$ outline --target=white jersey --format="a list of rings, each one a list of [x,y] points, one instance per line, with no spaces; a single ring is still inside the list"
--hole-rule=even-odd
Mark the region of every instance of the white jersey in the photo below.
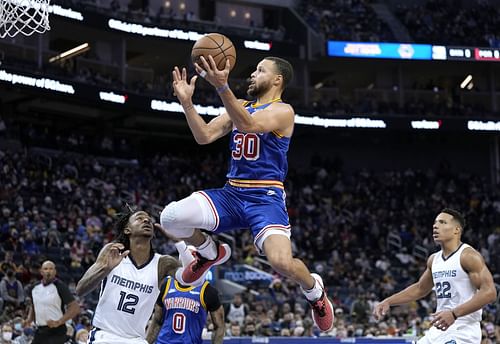
[[[240,326],[243,325],[245,317],[245,308],[243,304],[242,304],[238,307],[236,307],[232,302],[229,307],[227,318],[230,322],[237,321]]]
[[[151,260],[141,267],[137,267],[133,261],[127,256],[112,270],[102,282],[99,301],[92,322],[93,326],[108,332],[115,334],[124,338],[145,338],[145,332],[148,320],[149,320],[160,292],[158,284],[158,264],[161,254],[154,254]]]
[[[463,243],[458,249],[446,258],[443,257],[443,250],[437,252],[434,256],[432,264],[432,274],[437,300],[437,312],[445,310],[451,310],[471,299],[477,291],[476,287],[472,283],[467,273],[461,266],[460,259],[463,250],[471,246]],[[461,317],[456,321],[465,322],[480,322],[482,315],[482,310],[479,310]]]

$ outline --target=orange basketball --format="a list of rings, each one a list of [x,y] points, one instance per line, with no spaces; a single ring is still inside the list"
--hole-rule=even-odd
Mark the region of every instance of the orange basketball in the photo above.
[[[223,35],[218,33],[209,33],[197,40],[193,46],[191,53],[191,57],[192,61],[198,63],[202,68],[203,66],[199,57],[202,56],[208,61],[208,56],[211,55],[215,61],[216,65],[219,70],[223,70],[225,67],[226,59],[229,59],[231,71],[233,69],[236,62],[236,51],[234,46],[230,39]]]

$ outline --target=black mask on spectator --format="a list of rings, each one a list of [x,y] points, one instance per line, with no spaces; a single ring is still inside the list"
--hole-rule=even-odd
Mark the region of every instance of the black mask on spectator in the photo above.
[[[7,277],[12,278],[14,276],[14,272],[12,270],[8,270],[6,273],[7,275]]]

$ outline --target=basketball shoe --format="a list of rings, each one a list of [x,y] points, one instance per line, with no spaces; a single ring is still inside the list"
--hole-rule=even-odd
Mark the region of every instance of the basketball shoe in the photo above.
[[[217,246],[217,250],[218,254],[216,258],[212,260],[207,259],[199,254],[199,252],[195,251],[193,252],[194,260],[187,266],[183,269],[180,282],[189,285],[199,285],[203,282],[205,273],[213,266],[223,264],[230,258],[231,254],[231,250],[228,244],[222,243],[222,245],[219,241],[215,241]]]
[[[319,329],[324,332],[328,332],[333,328],[334,322],[334,314],[333,307],[330,301],[327,296],[322,279],[318,274],[312,273],[311,275],[321,287],[323,290],[322,294],[320,298],[314,301],[307,301],[310,303],[312,310],[312,315],[314,322]]]

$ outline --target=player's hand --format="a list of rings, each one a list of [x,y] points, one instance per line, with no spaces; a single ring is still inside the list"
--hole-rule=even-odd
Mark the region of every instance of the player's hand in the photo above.
[[[163,228],[160,224],[156,223],[154,224],[154,228],[158,231],[167,239],[177,242],[181,241],[182,240],[172,235],[168,232],[167,232],[165,228]]]
[[[182,71],[176,66],[172,72],[173,80],[172,84],[174,91],[174,95],[178,98],[181,103],[188,102],[190,101],[194,92],[195,88],[195,84],[198,76],[193,76],[190,80],[188,84],[187,79],[187,73],[186,68],[182,68]]]
[[[384,318],[384,317],[388,312],[390,308],[390,305],[386,302],[383,301],[376,305],[373,311],[373,316],[374,316],[376,320],[380,320]]]
[[[442,331],[446,331],[455,321],[453,314],[451,310],[446,310],[438,312],[431,314],[433,320],[431,321],[431,325]]]
[[[209,55],[208,60],[203,57],[205,56],[200,56],[201,66],[196,62],[195,65],[196,72],[216,88],[220,88],[228,83],[228,78],[230,70],[230,63],[229,59],[226,59],[226,64],[224,70],[219,70],[216,65],[215,61],[211,55]]]
[[[130,250],[125,250],[124,252],[125,246],[121,243],[108,243],[103,247],[98,256],[95,263],[102,264],[104,268],[110,271],[118,265],[130,252]]]

